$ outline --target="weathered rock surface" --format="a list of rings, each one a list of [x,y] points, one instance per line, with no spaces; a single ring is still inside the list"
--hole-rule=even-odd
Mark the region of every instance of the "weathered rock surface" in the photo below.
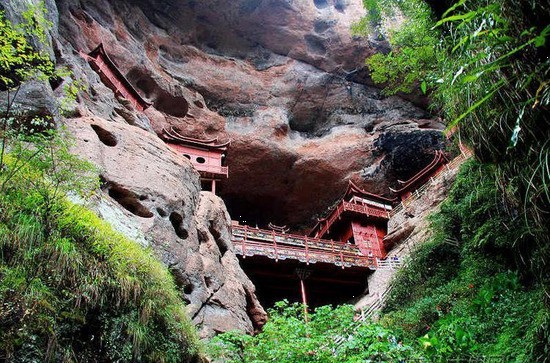
[[[97,117],[87,117],[68,121],[67,126],[77,139],[76,152],[101,167],[102,189],[106,196],[97,203],[95,209],[118,230],[141,243],[151,246],[171,270],[182,293],[182,298],[187,301],[189,314],[200,329],[201,337],[211,336],[216,332],[238,329],[251,332],[265,320],[265,314],[254,294],[255,288],[240,268],[229,238],[229,217],[222,201],[209,193],[200,194],[199,176],[187,159],[172,152],[154,135],[138,128],[113,122],[108,122]]]
[[[361,65],[367,55],[388,48],[384,42],[350,36],[348,29],[364,12],[361,0],[240,0],[236,1],[154,0],[47,0],[46,5],[54,26],[47,49],[58,64],[67,66],[86,86],[70,113],[75,117],[67,122],[79,141],[78,151],[103,167],[104,190],[111,200],[97,205],[103,217],[117,220],[118,227],[144,243],[150,243],[176,275],[195,321],[202,326],[204,336],[230,327],[250,330],[266,318],[228,245],[227,217],[218,199],[208,196],[199,197],[198,175],[186,160],[174,154],[155,136],[171,125],[187,136],[232,139],[228,157],[231,177],[224,181],[220,192],[233,218],[260,224],[271,222],[306,227],[340,197],[350,178],[370,191],[385,194],[396,178],[405,179],[428,163],[433,150],[443,146],[438,130],[443,127],[422,109],[399,97],[386,97],[370,83],[368,74]],[[136,111],[125,99],[117,98],[85,61],[79,52],[89,52],[102,42],[113,61],[152,106],[143,113]],[[19,0],[8,2],[8,15],[15,17],[26,2]]]
[[[422,109],[398,97],[385,97],[375,87],[351,81],[368,78],[358,72],[365,57],[379,49],[379,43],[370,39],[350,37],[349,26],[364,13],[360,0],[338,0],[290,2],[283,0],[257,1],[166,1],[142,0],[137,2],[117,1],[58,0],[62,41],[58,44],[60,59],[76,68],[89,82],[89,93],[83,97],[82,115],[96,114],[111,120],[130,123],[159,133],[170,124],[189,136],[233,139],[229,152],[230,178],[224,182],[220,192],[234,218],[265,224],[269,221],[282,224],[311,225],[315,215],[324,211],[342,193],[349,177],[374,192],[388,193],[388,185],[415,172],[430,161],[432,149],[442,147],[437,135],[441,125]],[[89,51],[100,43],[104,44],[111,57],[128,78],[153,105],[143,116],[124,108],[78,55],[77,51]],[[397,140],[409,146],[391,148],[390,140]],[[322,184],[311,189],[311,182]]]
[[[33,81],[21,84],[19,88],[15,90],[0,92],[0,113],[4,116],[9,109],[10,115],[15,118],[16,122],[24,124],[29,128],[40,127],[40,125],[31,125],[29,121],[35,119],[39,119],[46,124],[51,123],[60,118],[59,106],[54,93],[51,87],[47,82],[39,81]]]
[[[230,223],[230,218],[223,201],[218,197],[209,192],[202,192],[195,216],[200,246],[196,263],[200,266],[205,284],[205,288],[198,292],[201,296],[202,305],[193,304],[189,305],[189,309],[195,323],[203,328],[201,335],[209,335],[211,331],[222,332],[237,329],[244,331],[258,330],[265,323],[267,316],[254,294],[255,288],[239,266],[231,240]],[[199,286],[203,285],[201,280]]]

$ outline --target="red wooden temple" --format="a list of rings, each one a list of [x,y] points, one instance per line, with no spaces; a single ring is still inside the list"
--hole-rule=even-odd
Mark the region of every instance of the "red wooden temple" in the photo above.
[[[300,286],[303,300],[307,289],[311,306],[317,306],[340,302],[345,302],[365,292],[368,287],[366,283],[365,272],[370,270],[399,268],[401,262],[398,258],[386,259],[387,253],[393,246],[383,239],[387,233],[387,224],[393,207],[398,205],[399,197],[403,198],[427,181],[441,169],[446,161],[442,151],[438,151],[432,161],[394,192],[399,196],[392,199],[367,192],[351,182],[337,206],[330,211],[326,218],[320,219],[308,236],[288,233],[288,228],[270,225],[271,230],[255,228],[233,222],[232,229],[232,241],[243,268],[257,287],[257,291],[263,303],[269,305],[284,298],[299,301],[298,287]],[[301,277],[298,285],[297,270],[308,270],[307,280]]]
[[[445,164],[447,161],[443,151],[437,150],[435,153],[434,159],[425,167],[413,176],[405,181],[397,180],[400,185],[399,189],[394,189],[390,188],[390,190],[399,196],[403,200],[407,199],[414,191],[424,184],[434,175],[438,173],[443,169]]]
[[[311,231],[310,236],[327,239],[331,239],[356,246],[364,256],[380,259],[385,258],[388,245],[385,247],[383,239],[387,232],[387,221],[396,199],[389,199],[363,190],[350,181],[348,188],[342,200],[330,213],[326,218],[321,219]]]
[[[201,181],[203,185],[203,189],[209,189],[205,186],[210,186],[210,190],[214,193],[216,192],[216,182],[228,177],[228,168],[225,163],[229,141],[224,143],[218,143],[218,139],[201,140],[188,137],[182,135],[172,128],[168,129],[164,128],[162,136],[170,148],[189,159],[201,175]]]
[[[107,54],[102,43],[100,43],[97,47],[88,54],[81,52],[80,53],[89,63],[94,70],[98,73],[103,83],[113,91],[116,95],[124,98],[130,102],[137,110],[142,111],[148,108],[151,104],[145,101],[139,93],[123,74],[121,72]]]

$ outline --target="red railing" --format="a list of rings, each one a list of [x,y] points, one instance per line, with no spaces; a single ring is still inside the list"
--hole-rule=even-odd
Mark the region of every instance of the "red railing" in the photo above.
[[[330,240],[326,240],[293,234],[289,234],[255,228],[247,226],[234,225],[232,228],[232,241],[236,248],[236,253],[244,257],[248,256],[261,255],[278,261],[279,260],[291,259],[298,260],[307,264],[321,262],[334,264],[343,268],[348,267],[363,267],[372,269],[376,269],[379,261],[372,257],[364,256],[360,251],[357,246]]]
[[[429,186],[434,184],[441,179],[446,177],[451,174],[453,174],[455,169],[459,167],[462,163],[472,156],[472,152],[463,152],[448,163],[444,167],[439,170],[424,184],[417,189],[408,197],[402,201],[396,206],[393,209],[388,215],[393,218],[396,215],[404,210],[406,206],[418,199],[425,193]]]
[[[342,201],[343,205],[344,211],[352,211],[364,214],[368,216],[378,217],[380,218],[389,219],[389,212],[384,210],[379,209],[360,204]]]
[[[213,165],[205,164],[193,163],[197,170],[205,172],[214,174],[218,174],[227,176],[228,174],[228,167],[226,166]]]
[[[380,218],[389,219],[389,212],[375,208],[365,205],[350,202],[342,201],[326,220],[322,222],[322,226],[316,235],[321,236],[325,235],[337,218],[340,218],[341,214],[345,211],[351,211],[363,214],[367,216],[371,216]]]

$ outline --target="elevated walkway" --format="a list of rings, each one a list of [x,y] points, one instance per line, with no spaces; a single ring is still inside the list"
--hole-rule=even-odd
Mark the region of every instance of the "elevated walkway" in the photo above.
[[[233,224],[232,229],[232,241],[235,247],[235,252],[244,258],[254,256],[264,256],[276,261],[289,259],[302,262],[308,265],[320,262],[332,264],[341,268],[354,267],[364,268],[372,270],[383,269],[397,269],[400,265],[400,259],[382,260],[369,256],[364,256],[356,245],[305,236],[255,228],[244,225]]]

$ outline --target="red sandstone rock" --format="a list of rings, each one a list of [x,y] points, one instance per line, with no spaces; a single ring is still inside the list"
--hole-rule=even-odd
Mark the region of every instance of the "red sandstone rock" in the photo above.
[[[424,111],[397,97],[384,98],[376,88],[346,81],[346,72],[362,64],[364,58],[376,50],[367,39],[351,39],[348,26],[363,14],[361,1],[288,2],[281,0],[258,2],[231,2],[211,1],[166,3],[152,0],[135,3],[98,1],[83,9],[71,5],[71,0],[60,1],[61,33],[75,49],[88,51],[101,41],[119,68],[153,106],[145,112],[151,128],[158,134],[165,126],[173,126],[183,133],[195,137],[216,137],[233,140],[229,153],[230,178],[223,183],[220,192],[228,204],[233,218],[243,215],[264,225],[269,221],[284,224],[311,225],[314,216],[324,211],[345,189],[347,179],[351,177],[361,185],[379,193],[387,193],[389,184],[421,168],[430,157],[428,149],[440,147],[429,128],[442,126],[427,119]],[[82,66],[95,97],[86,101],[91,113],[115,120],[129,121],[114,105],[111,112],[105,104],[116,104],[116,99],[106,99],[110,93],[87,67]],[[393,149],[383,142],[373,143],[382,135],[413,135],[414,143],[422,144],[422,148],[404,147]],[[84,31],[73,32],[78,27]]]
[[[258,322],[266,316],[254,293],[255,288],[240,268],[229,238],[229,217],[222,201],[210,193],[199,194],[199,176],[187,159],[174,153],[152,134],[138,128],[93,117],[74,119],[67,122],[68,129],[78,138],[75,152],[100,166],[105,198],[96,204],[96,208],[103,217],[128,236],[152,247],[172,272],[184,299],[189,302],[188,310],[191,316],[200,328],[201,337],[208,337],[217,332],[235,329],[251,332],[258,328]]]

